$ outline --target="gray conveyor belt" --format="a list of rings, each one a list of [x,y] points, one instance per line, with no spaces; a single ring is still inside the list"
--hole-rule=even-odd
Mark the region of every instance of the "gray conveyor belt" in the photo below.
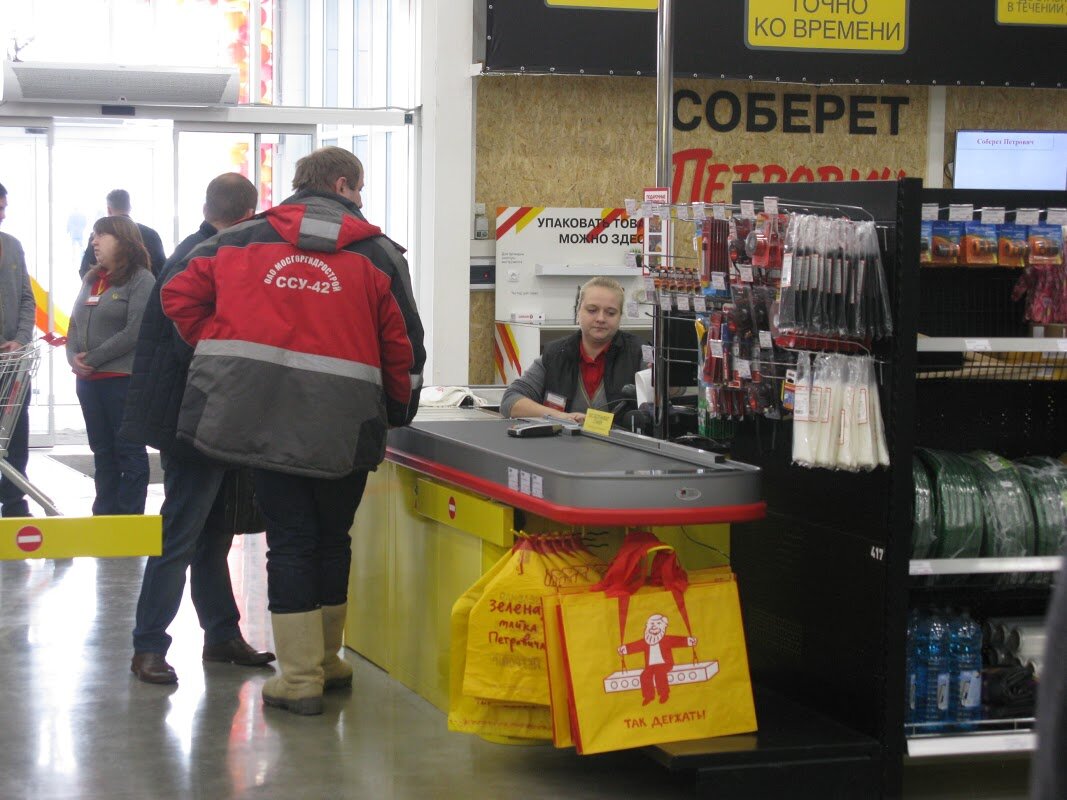
[[[410,427],[395,429],[389,433],[390,458],[417,468],[437,467],[423,470],[494,497],[491,489],[497,487],[514,500],[516,494],[529,496],[535,509],[538,502],[581,510],[623,511],[644,510],[649,520],[660,510],[666,519],[680,513],[692,521],[703,515],[710,521],[725,521],[732,516],[725,509],[739,509],[737,519],[752,519],[764,516],[760,495],[760,469],[709,453],[615,430],[608,439],[587,435],[562,435],[540,438],[516,438],[507,435],[507,430],[516,420],[501,419],[473,411],[455,413],[444,419],[417,419]]]

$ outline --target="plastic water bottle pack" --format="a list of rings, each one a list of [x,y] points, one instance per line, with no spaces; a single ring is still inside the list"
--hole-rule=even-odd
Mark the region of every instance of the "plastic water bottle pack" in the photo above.
[[[976,722],[982,718],[982,627],[965,611],[957,614],[938,609],[923,611],[913,609],[907,627],[906,672],[906,721],[916,735],[973,730]]]

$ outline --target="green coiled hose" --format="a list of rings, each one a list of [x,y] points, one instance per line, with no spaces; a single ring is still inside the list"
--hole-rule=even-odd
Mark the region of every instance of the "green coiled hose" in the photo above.
[[[972,468],[961,455],[944,451],[918,449],[918,455],[928,470],[932,480],[935,512],[934,523],[934,558],[972,558],[981,556],[984,536],[984,518],[978,480]]]
[[[932,483],[925,467],[919,458],[913,456],[913,479],[915,488],[914,507],[914,520],[912,542],[912,559],[926,559],[934,557],[935,549],[935,504]]]
[[[1067,467],[1061,462],[1049,457],[1028,457],[1015,462],[1021,478],[1028,491],[1035,524],[1036,538],[1035,554],[1039,556],[1059,555],[1067,543]]]
[[[1034,555],[1036,549],[1034,516],[1031,510],[1030,496],[1015,465],[1003,457],[987,451],[976,451],[963,457],[970,467],[977,481],[981,495],[985,532],[982,555],[989,557],[1021,557]]]

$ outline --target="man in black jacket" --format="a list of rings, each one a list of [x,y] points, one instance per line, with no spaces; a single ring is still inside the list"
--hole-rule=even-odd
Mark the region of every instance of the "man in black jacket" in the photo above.
[[[164,267],[146,309],[138,341],[121,434],[128,439],[160,449],[164,475],[163,532],[162,555],[148,558],[136,613],[131,670],[140,680],[151,683],[175,683],[178,676],[164,658],[172,640],[166,630],[178,612],[184,588],[186,569],[190,569],[191,595],[205,638],[203,659],[252,666],[262,665],[274,660],[274,653],[255,651],[244,639],[237,624],[240,617],[233,595],[227,559],[234,532],[224,525],[224,503],[221,490],[226,466],[205,458],[191,446],[176,439],[175,432],[192,353],[161,309],[160,289],[196,247],[223,229],[237,225],[254,214],[258,196],[255,186],[240,174],[226,173],[213,179],[207,188],[203,222],[199,230],[182,241]]]
[[[1067,747],[1067,551],[1063,555],[1065,562],[1049,605],[1045,626],[1047,636],[1044,655],[1044,664],[1039,690],[1036,716],[1037,738],[1037,751],[1032,760],[1030,792],[1031,800],[1061,800],[1067,796],[1067,760],[1063,757]]]
[[[155,230],[146,225],[139,223],[135,223],[139,230],[144,244],[150,258],[151,272],[158,278],[161,270],[166,260],[161,238]],[[131,207],[130,195],[126,190],[117,189],[107,193],[107,216],[123,216],[130,217]],[[93,246],[91,237],[82,258],[79,270],[79,277],[84,278],[94,262]]]
[[[582,422],[588,409],[611,410],[611,404],[623,399],[622,387],[635,382],[635,373],[642,368],[641,340],[631,334],[619,330],[625,291],[616,279],[596,277],[582,285],[578,308],[579,332],[547,345],[543,354],[509,385],[502,399],[500,411],[504,417],[536,417],[547,416]]]

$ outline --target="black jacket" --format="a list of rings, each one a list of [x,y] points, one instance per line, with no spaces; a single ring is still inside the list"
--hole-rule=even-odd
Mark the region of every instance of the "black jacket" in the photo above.
[[[152,274],[158,278],[166,261],[166,257],[160,236],[154,229],[140,223],[135,222],[141,234],[142,239],[150,259],[150,267]],[[91,240],[85,250],[79,270],[80,277],[84,278],[94,262],[94,254]]]
[[[581,331],[563,339],[553,342],[546,347],[541,357],[545,372],[545,391],[567,398],[567,411],[571,410],[578,389]],[[621,391],[623,386],[634,383],[636,373],[642,369],[642,342],[635,335],[619,330],[607,349],[603,385],[607,403],[623,399]]]
[[[160,297],[160,288],[195,247],[214,236],[218,230],[204,221],[198,231],[182,241],[164,265],[147,304],[138,339],[120,434],[131,441],[170,451],[178,455],[200,457],[192,446],[176,439],[177,420],[182,401],[192,349],[181,340],[172,322],[163,313]]]

